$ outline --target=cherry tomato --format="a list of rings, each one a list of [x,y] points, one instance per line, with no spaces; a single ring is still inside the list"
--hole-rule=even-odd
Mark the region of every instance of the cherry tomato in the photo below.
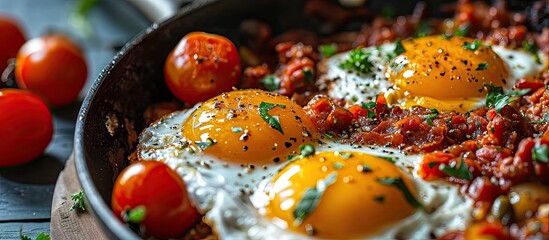
[[[188,197],[185,184],[179,175],[165,164],[161,162],[153,161],[139,161],[131,164],[121,172],[115,183],[112,196],[112,208],[115,214],[124,220],[124,214],[130,210],[139,207],[145,207],[145,216],[139,224],[145,231],[145,235],[149,237],[153,236],[162,239],[179,237],[193,225],[199,215],[197,211],[191,203]]]
[[[225,92],[229,91],[238,84],[241,74],[241,65],[237,50],[234,44],[229,40],[222,36],[200,32],[192,32],[183,37],[176,47],[169,55],[166,60],[164,71],[165,80],[169,88],[176,97],[185,102],[191,105],[201,102]]]
[[[17,84],[22,88],[27,89],[41,97],[50,105],[56,107],[65,105],[74,101],[85,84],[88,72],[86,62],[78,46],[66,37],[58,35],[48,35],[41,37],[32,39],[25,43],[17,54],[15,71]]]
[[[52,138],[53,132],[53,126],[51,113],[45,103],[39,98],[33,94],[27,91],[16,89],[0,89],[0,132],[2,135],[0,138],[0,167],[19,165],[26,163],[34,159],[43,153]]]
[[[15,58],[19,49],[25,42],[25,38],[22,32],[16,22],[9,18],[4,16],[0,16],[0,74],[7,66],[7,61],[11,58]]]
[[[470,225],[465,232],[465,239],[498,239],[503,240],[512,239],[508,232],[504,228],[501,223],[497,222],[490,222],[484,221],[482,222],[477,222]]]

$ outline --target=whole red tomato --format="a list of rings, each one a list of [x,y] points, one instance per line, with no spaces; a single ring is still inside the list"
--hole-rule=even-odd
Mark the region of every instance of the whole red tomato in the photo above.
[[[17,23],[13,20],[5,16],[0,16],[0,74],[7,66],[7,61],[11,58],[15,58],[19,49],[25,42],[25,38],[22,32]]]
[[[0,132],[2,136],[0,138],[0,167],[19,165],[26,163],[34,159],[43,153],[52,138],[53,132],[53,126],[51,113],[45,103],[39,98],[33,94],[27,91],[16,89],[0,89]]]
[[[222,36],[200,32],[192,32],[183,37],[174,50],[170,53],[165,62],[164,73],[165,80],[169,88],[176,97],[185,102],[191,105],[201,102],[225,92],[229,91],[238,84],[241,74],[241,65],[237,50],[234,44],[229,40]]]
[[[48,35],[41,37],[32,39],[25,43],[17,54],[15,71],[17,84],[22,88],[27,89],[43,98],[50,105],[56,107],[62,106],[72,102],[77,98],[86,81],[88,72],[86,62],[83,55],[77,45],[68,38],[60,35]]]
[[[151,237],[151,236],[162,239],[179,237],[193,225],[199,215],[197,211],[191,203],[188,197],[185,184],[179,175],[165,164],[161,162],[153,161],[139,161],[131,164],[121,172],[115,183],[112,196],[112,208],[115,214],[123,219],[123,216],[133,209],[140,207],[145,209],[145,216],[139,224],[144,227],[146,236]]]

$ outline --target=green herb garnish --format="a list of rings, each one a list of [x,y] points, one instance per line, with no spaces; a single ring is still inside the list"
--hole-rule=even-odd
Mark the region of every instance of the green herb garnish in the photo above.
[[[364,102],[363,104],[362,102],[361,108],[366,109],[367,111],[367,116],[369,119],[373,119],[376,116],[375,111],[369,110],[376,107],[376,102]]]
[[[344,60],[339,66],[340,68],[348,70],[352,70],[356,71],[360,73],[367,74],[372,72],[373,63],[369,60],[369,57],[371,53],[366,51],[367,50],[357,48],[357,49],[352,50],[350,54],[347,59]]]
[[[300,157],[307,157],[311,156],[315,154],[315,147],[311,144],[307,144],[309,143],[305,144],[304,144],[299,147],[300,151]]]
[[[353,156],[352,153],[350,153],[340,152],[339,154],[342,158],[347,159],[348,159]]]
[[[204,150],[209,147],[212,146],[216,143],[213,139],[209,138],[207,138],[206,141],[195,141],[195,144],[202,150]]]
[[[534,55],[534,59],[538,65],[542,63],[540,57],[538,53],[538,49],[536,43],[532,41],[527,41],[525,40],[522,45],[523,48],[527,51]]]
[[[454,32],[455,33],[449,34],[445,34],[439,35],[444,39],[448,40],[450,39],[454,36],[459,36],[463,37],[467,35],[470,27],[469,25],[463,25]]]
[[[280,124],[279,117],[277,116],[271,116],[268,112],[275,107],[286,108],[286,106],[281,104],[276,104],[264,102],[261,102],[259,106],[259,112],[262,119],[266,122],[273,128],[277,130],[281,133],[284,134]]]
[[[472,43],[466,42],[463,44],[462,48],[468,50],[474,51],[478,50],[479,47],[482,46],[482,42],[481,41],[477,39],[478,40],[474,40]]]
[[[42,232],[40,234],[39,233],[35,239],[36,240],[50,240],[51,238],[49,234]],[[23,234],[24,233],[20,232],[20,239],[23,240],[32,240],[32,238]]]
[[[395,43],[395,48],[394,52],[395,56],[397,56],[405,52],[406,52],[406,51],[403,46],[400,39],[397,39]]]
[[[308,188],[305,192],[302,198],[298,203],[294,211],[293,210],[293,215],[295,218],[294,225],[297,226],[301,225],[304,219],[306,218],[315,210],[319,203],[322,196],[327,188],[336,181],[337,173],[337,172],[330,173],[325,179],[317,181],[316,187]]]
[[[394,161],[393,157],[391,157],[377,156],[387,161],[389,161],[389,162],[394,164],[395,163],[395,159]]]
[[[85,202],[84,200],[85,196],[84,192],[82,190],[79,192],[71,195],[71,198],[74,202],[70,209],[70,211],[75,210],[78,212],[82,212],[86,211],[86,207]]]
[[[232,132],[237,133],[239,133],[243,131],[244,130],[240,127],[233,127],[231,128]]]
[[[546,112],[539,120],[535,121],[530,121],[531,124],[536,124],[540,123],[549,122],[549,112]]]
[[[135,224],[139,224],[145,219],[146,213],[147,212],[145,207],[143,206],[137,206],[137,207],[132,209],[127,212],[127,222]]]
[[[334,169],[339,169],[343,168],[344,165],[343,164],[339,162],[335,162],[333,165]]]
[[[464,25],[463,25],[458,28],[454,33],[455,36],[459,36],[463,37],[467,35],[469,31],[470,27],[470,25],[468,24]]]
[[[314,74],[309,68],[306,68],[302,69],[304,75],[305,81],[306,83],[311,84],[313,83],[314,75]]]
[[[378,182],[384,185],[398,188],[403,194],[407,200],[413,207],[417,208],[421,208],[423,207],[415,198],[404,182],[400,177],[389,177],[387,178],[382,178],[378,179]]]
[[[434,109],[430,109],[431,113],[432,114],[427,115],[426,120],[426,121],[430,126],[434,126],[433,121],[432,123],[432,119],[438,115],[439,113],[439,111],[438,110],[433,108]]]
[[[414,35],[416,38],[423,37],[430,35],[432,33],[432,29],[430,25],[426,22],[424,21],[420,21],[420,22],[414,34]]]
[[[464,179],[470,181],[473,179],[473,175],[470,171],[468,166],[462,158],[460,162],[459,166],[455,167],[456,166],[452,167],[447,165],[443,163],[439,165],[439,170],[447,174],[447,175],[455,177],[460,179]]]
[[[327,138],[332,139],[335,137],[331,134],[327,133],[324,134]]]
[[[280,79],[274,75],[268,75],[258,81],[261,83],[262,83],[265,88],[266,89],[270,91],[275,91],[279,89],[280,87]]]
[[[428,168],[431,169],[435,167],[438,163],[436,162],[431,162],[429,163],[428,164]]]
[[[488,93],[486,97],[486,107],[494,107],[499,114],[501,109],[510,103],[516,101],[519,97],[524,95],[528,93],[531,89],[524,89],[517,91],[513,91],[506,94],[503,93],[503,88],[494,86],[493,84],[485,85],[488,89]]]
[[[487,69],[489,65],[489,63],[485,62],[481,63],[480,62],[475,70],[477,71],[481,71]]]
[[[337,54],[337,45],[335,44],[326,44],[324,45],[320,45],[318,51],[326,58],[333,56],[336,52]]]
[[[536,145],[531,151],[533,160],[538,162],[549,163],[548,149],[547,145]]]

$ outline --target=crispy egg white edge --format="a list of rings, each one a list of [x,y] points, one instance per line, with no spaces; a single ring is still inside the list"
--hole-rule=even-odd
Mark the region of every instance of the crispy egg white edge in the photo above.
[[[339,53],[321,62],[326,70],[325,76],[320,78],[325,80],[320,87],[326,88],[329,96],[336,99],[344,99],[350,104],[363,102],[375,99],[379,93],[384,93],[391,90],[392,84],[389,79],[385,76],[386,65],[388,62],[388,56],[395,51],[395,43],[386,43],[379,46],[373,47],[368,47],[363,49],[372,53],[369,59],[374,65],[372,73],[364,74],[351,70],[343,70],[338,66],[350,55],[350,51]],[[503,46],[491,45],[492,50],[500,57],[509,70],[509,76],[504,87],[504,91],[507,92],[512,90],[516,81],[521,78],[526,77],[533,77],[546,68],[549,63],[549,58],[540,51],[538,51],[542,64],[535,63],[533,54],[522,49],[509,49]],[[475,106],[477,108],[484,106],[484,98],[480,98]]]
[[[226,239],[291,239],[308,237],[282,229],[260,214],[262,206],[266,205],[264,188],[276,173],[289,162],[268,165],[266,169],[258,167],[252,170],[236,164],[223,162],[212,156],[200,153],[191,154],[183,145],[181,128],[184,122],[198,106],[192,109],[174,112],[164,117],[150,126],[140,135],[139,154],[140,158],[146,160],[158,160],[164,162],[177,171],[186,183],[190,198],[200,212],[206,214],[205,219],[219,235]],[[385,230],[381,231],[380,235],[364,237],[387,238],[403,237],[408,238],[429,238],[432,231],[437,236],[449,230],[462,230],[471,222],[472,201],[459,196],[458,186],[449,184],[443,181],[424,182],[417,174],[418,167],[423,155],[407,155],[394,149],[370,146],[360,146],[342,145],[332,142],[326,142],[317,147],[317,151],[351,151],[367,153],[375,156],[392,157],[396,165],[410,176],[418,191],[419,200],[426,207],[425,211],[419,210],[414,214]]]

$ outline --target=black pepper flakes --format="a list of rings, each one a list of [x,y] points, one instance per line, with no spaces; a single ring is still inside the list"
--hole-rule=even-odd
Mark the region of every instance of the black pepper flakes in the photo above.
[[[290,148],[293,144],[290,142],[285,142],[284,144],[286,148]]]

